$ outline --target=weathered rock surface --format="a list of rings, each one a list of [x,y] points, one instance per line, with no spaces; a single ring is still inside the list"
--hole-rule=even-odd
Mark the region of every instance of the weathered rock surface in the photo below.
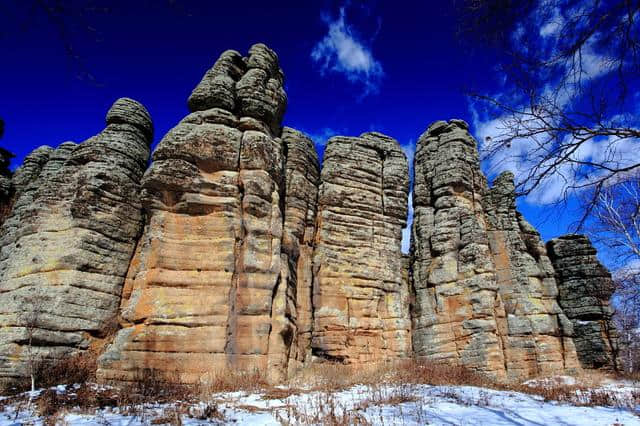
[[[551,240],[547,244],[556,274],[559,292],[559,302],[564,312],[573,324],[575,344],[580,363],[586,369],[617,369],[617,332],[612,318],[613,311],[609,303],[614,287],[610,274],[597,259],[596,251],[586,236],[571,234]]]
[[[289,369],[292,374],[294,368],[311,361],[311,344],[313,321],[312,288],[313,280],[312,262],[316,224],[318,188],[320,181],[320,170],[317,153],[313,143],[306,135],[285,126],[282,137],[287,152],[286,167],[286,183],[285,216],[282,247],[283,255],[283,265],[288,265],[283,271],[283,275],[287,273],[287,283],[286,306],[278,300],[282,307],[287,306],[286,312],[295,312],[295,317],[289,317],[292,321],[291,328],[297,331],[293,336],[294,341],[291,349]]]
[[[13,153],[5,149],[0,147],[0,226],[8,214],[9,214],[13,200],[13,190],[11,180],[12,175],[9,168],[11,159],[15,157]]]
[[[348,363],[389,360],[408,356],[410,352],[409,294],[405,278],[401,248],[401,235],[407,216],[408,172],[407,160],[397,141],[378,133],[366,133],[358,137],[335,137],[329,140],[324,157],[318,201],[318,225],[313,258],[314,279],[313,290],[314,324],[311,347],[314,355],[326,359]]]
[[[506,327],[501,330],[506,369],[510,378],[518,379],[541,375],[547,375],[579,367],[572,337],[572,325],[557,303],[558,292],[553,267],[538,233],[522,216],[516,209],[513,174],[506,172],[497,178],[483,200],[489,224],[489,242],[495,266],[498,285],[506,316]]]
[[[500,336],[500,328],[504,328],[505,318],[504,306],[500,297],[488,239],[486,217],[482,203],[482,197],[486,190],[486,181],[479,169],[478,153],[475,141],[468,132],[466,123],[453,119],[449,123],[440,121],[433,123],[419,139],[415,155],[414,214],[412,241],[412,275],[415,304],[413,311],[413,350],[416,357],[473,368],[503,379],[506,375],[503,346]]]
[[[552,240],[547,246],[516,209],[513,175],[501,174],[490,189],[480,169],[476,143],[463,120],[435,121],[419,139],[415,156],[414,209],[410,256],[401,253],[402,231],[407,221],[409,178],[407,160],[397,141],[379,133],[365,133],[358,137],[332,137],[327,146],[321,171],[313,142],[299,131],[281,125],[287,99],[277,55],[263,44],[255,44],[245,57],[232,50],[224,51],[188,97],[189,114],[162,138],[147,169],[153,127],[147,110],[132,99],[120,99],[108,110],[106,130],[84,142],[35,149],[12,176],[8,169],[9,153],[0,148],[0,383],[28,376],[30,360],[51,362],[110,342],[98,360],[98,379],[107,382],[137,381],[151,370],[172,382],[205,383],[222,370],[258,370],[277,383],[313,361],[358,364],[411,357],[472,368],[500,379],[520,379],[587,368],[616,369],[617,337],[611,319],[612,282],[587,238],[571,235]]]
[[[480,170],[476,143],[461,120],[433,123],[419,140],[415,160],[415,170],[413,244],[413,287],[416,301],[413,316],[414,351],[417,356],[462,365],[483,371],[500,378],[516,379],[564,371],[578,367],[575,348],[571,339],[571,325],[557,303],[557,291],[553,268],[538,234],[515,209],[515,194],[512,174],[501,174],[490,191]]]
[[[285,159],[280,124],[286,103],[286,96],[282,87],[283,76],[275,54],[264,45],[253,45],[246,59],[234,51],[225,51],[191,94],[188,104],[192,112],[164,136],[153,155],[153,162],[143,179],[143,203],[147,213],[145,229],[130,267],[122,300],[121,317],[122,329],[109,349],[100,359],[98,375],[101,379],[111,381],[135,380],[144,369],[151,368],[179,382],[206,381],[210,373],[226,368],[268,372],[275,381],[286,374],[291,344],[296,331],[292,323],[294,312],[287,306],[293,297],[283,264],[282,249],[284,210]]]
[[[142,226],[139,184],[148,160],[151,135],[151,121],[144,107],[131,99],[122,98],[116,101],[107,115],[107,127],[97,135],[80,144],[64,143],[56,149],[40,148],[30,154],[13,178],[16,200],[12,212],[0,230],[0,375],[5,381],[27,376],[31,361],[52,361],[85,349],[104,335],[118,309],[124,277]]]

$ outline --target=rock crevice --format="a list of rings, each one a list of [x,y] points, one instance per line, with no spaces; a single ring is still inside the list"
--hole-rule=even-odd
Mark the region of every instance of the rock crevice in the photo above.
[[[142,105],[130,99],[123,98],[116,101],[107,114],[107,127],[97,135],[80,144],[64,143],[57,148],[42,147],[31,153],[13,177],[15,203],[0,232],[0,324],[3,333],[0,342],[0,375],[3,379],[12,380],[27,376],[34,363],[55,361],[87,349],[111,327],[118,310],[124,278],[142,227],[142,214],[139,183],[147,163],[152,132],[151,119]]]
[[[617,369],[616,333],[611,321],[611,280],[585,236],[564,236],[545,244],[516,208],[513,174],[501,174],[490,187],[480,169],[477,145],[464,120],[435,121],[419,138],[414,159],[413,208],[410,255],[402,255],[401,242],[408,215],[409,171],[406,157],[397,140],[377,132],[330,138],[321,168],[312,139],[297,130],[281,125],[287,101],[278,56],[265,45],[255,44],[245,57],[233,50],[224,51],[188,97],[189,113],[161,139],[148,164],[153,127],[145,107],[127,98],[117,100],[107,114],[107,128],[81,144],[70,143],[35,149],[11,177],[4,152],[0,156],[0,382],[27,378],[30,356],[51,363],[110,341],[98,360],[98,378],[105,382],[132,382],[152,370],[171,382],[207,383],[223,370],[258,370],[273,382],[281,382],[312,362],[336,362],[358,365],[410,358],[471,368],[502,380],[521,380],[532,376],[571,372],[581,368]]]

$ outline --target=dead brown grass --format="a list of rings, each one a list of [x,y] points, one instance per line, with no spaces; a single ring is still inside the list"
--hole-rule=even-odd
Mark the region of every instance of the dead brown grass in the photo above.
[[[117,407],[124,415],[149,416],[148,405],[165,404],[164,411],[145,418],[152,424],[181,424],[183,418],[188,417],[215,422],[224,421],[224,413],[219,407],[221,403],[234,402],[215,398],[215,394],[238,391],[261,393],[264,399],[281,400],[286,406],[273,412],[283,424],[367,425],[363,411],[385,406],[395,406],[420,400],[415,394],[415,385],[458,386],[463,385],[540,395],[546,400],[581,406],[604,406],[629,408],[640,405],[640,392],[620,392],[604,387],[612,377],[605,374],[586,373],[576,377],[576,386],[554,378],[541,378],[526,385],[517,383],[500,383],[483,374],[458,366],[438,365],[412,360],[363,366],[323,363],[313,365],[291,380],[288,386],[272,387],[260,372],[218,371],[210,373],[197,385],[181,385],[177,374],[148,370],[141,371],[134,382],[116,388],[100,387],[92,384],[96,356],[84,354],[41,370],[49,375],[43,383],[54,385],[75,383],[71,390],[60,395],[53,389],[47,390],[34,400],[34,407],[47,423],[56,424],[70,411],[92,414],[108,407]],[[341,404],[338,392],[352,388],[357,385],[365,386],[357,406],[348,408]],[[308,392],[312,400],[311,404],[286,403],[288,397]],[[471,401],[458,401],[465,404],[481,405],[490,403],[489,391],[486,397]],[[455,391],[448,395],[444,387],[441,396],[459,399]],[[3,400],[1,405],[15,404],[16,399]],[[237,405],[235,409],[253,409]],[[204,407],[199,401],[209,401]]]
[[[412,360],[400,361],[358,366],[329,363],[319,363],[311,366],[292,379],[290,385],[310,388],[316,390],[333,391],[342,390],[357,385],[404,384],[454,385],[465,385],[491,387],[498,385],[487,376],[459,366],[436,365],[424,362]]]

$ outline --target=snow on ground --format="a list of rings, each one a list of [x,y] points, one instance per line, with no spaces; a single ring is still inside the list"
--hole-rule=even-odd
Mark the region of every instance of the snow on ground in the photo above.
[[[208,407],[217,407],[219,424],[256,425],[304,424],[326,424],[332,419],[339,424],[369,423],[379,425],[421,425],[425,424],[446,425],[640,425],[640,406],[631,409],[600,407],[581,407],[553,402],[545,402],[542,397],[514,392],[464,386],[384,385],[375,387],[355,386],[346,390],[329,393],[307,391],[289,395],[285,388],[280,388],[282,392],[258,393],[235,392],[214,394],[210,401],[194,404],[186,410],[181,411],[181,419],[184,425],[212,424],[212,420],[198,420],[199,415]],[[70,425],[86,425],[105,424],[117,426],[158,424],[160,418],[169,418],[179,412],[170,404],[147,404],[142,408],[138,407],[134,415],[119,408],[103,409],[91,414],[80,414],[72,410],[59,419]],[[42,425],[44,420],[37,417],[24,407],[18,412],[15,405],[7,405],[0,414],[0,426],[29,424]],[[611,385],[619,393],[630,392],[637,388],[623,384]],[[58,386],[57,391],[62,393],[67,390]]]

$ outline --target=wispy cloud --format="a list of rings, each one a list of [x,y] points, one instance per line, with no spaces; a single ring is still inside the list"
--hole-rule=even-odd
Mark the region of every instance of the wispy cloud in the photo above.
[[[574,192],[599,176],[579,168],[579,162],[600,163],[614,167],[627,164],[636,156],[639,140],[624,140],[610,137],[589,140],[571,155],[569,163],[553,168],[553,172],[544,176],[539,186],[525,198],[529,204],[543,205],[553,203]],[[541,99],[549,99],[558,108],[568,107],[581,101],[581,85],[588,84],[615,71],[607,52],[595,47],[602,34],[596,31],[591,35],[573,61],[557,68],[555,74],[539,76],[540,84],[535,89],[542,94]],[[529,129],[542,129],[534,137],[514,139],[507,147],[501,148],[484,162],[483,167],[490,177],[507,170],[512,171],[517,181],[522,182],[531,177],[534,167],[544,162],[544,151],[553,148],[542,144],[544,140],[553,140],[552,136],[542,130],[547,127],[545,123],[536,121],[526,100],[515,98],[508,84],[503,83],[504,90],[490,96],[514,107],[521,112],[523,121]],[[557,53],[558,35],[566,21],[566,16],[573,16],[580,13],[586,2],[551,2],[547,0],[538,0],[537,7],[517,25],[510,36],[511,43],[526,57],[526,46],[537,46],[544,59],[551,61]],[[482,149],[491,152],[491,144],[507,133],[513,118],[510,114],[482,114],[472,102],[470,106],[476,136]],[[540,29],[538,33],[528,32],[526,22]],[[527,36],[532,43],[521,42]],[[577,69],[570,67],[575,63],[581,64]],[[563,139],[563,143],[570,143],[570,139]]]
[[[339,134],[343,134],[346,132],[341,132],[332,128],[326,127],[317,130],[312,132],[304,131],[307,135],[311,138],[315,145],[320,146],[324,146],[330,138]]]
[[[381,63],[374,58],[370,47],[361,39],[357,35],[353,28],[346,21],[344,6],[336,19],[324,18],[328,26],[328,34],[313,47],[310,58],[319,66],[319,72],[324,75],[328,72],[342,73],[351,82],[363,84],[365,89],[363,96],[373,93],[377,93],[384,73]]]

